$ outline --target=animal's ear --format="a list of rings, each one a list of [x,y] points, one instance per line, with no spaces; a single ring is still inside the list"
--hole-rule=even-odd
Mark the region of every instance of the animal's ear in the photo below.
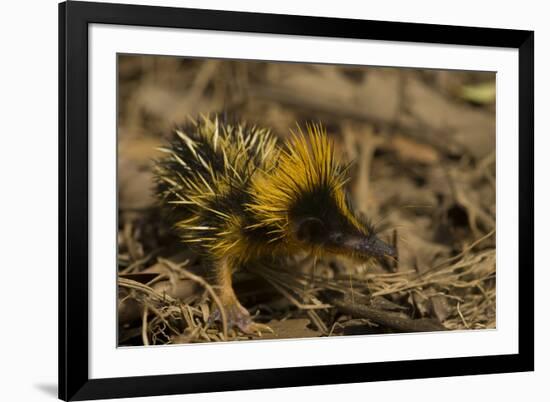
[[[326,228],[322,220],[314,217],[308,217],[298,221],[295,227],[296,238],[300,241],[304,242],[315,243],[322,243],[327,235]]]

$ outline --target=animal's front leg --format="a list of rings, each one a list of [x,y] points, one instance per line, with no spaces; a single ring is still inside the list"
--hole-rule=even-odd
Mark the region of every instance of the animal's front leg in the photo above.
[[[244,333],[248,334],[259,333],[267,331],[274,332],[271,328],[263,324],[255,323],[252,319],[247,309],[241,305],[234,291],[232,283],[232,275],[236,268],[228,259],[224,259],[217,262],[215,267],[216,275],[216,281],[219,288],[218,292],[220,300],[225,312],[228,328],[238,328]],[[216,321],[222,321],[221,312],[216,307],[211,318]]]

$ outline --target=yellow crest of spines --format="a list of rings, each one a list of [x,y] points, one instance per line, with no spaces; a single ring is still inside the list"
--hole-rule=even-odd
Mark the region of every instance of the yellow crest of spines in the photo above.
[[[319,124],[307,124],[305,133],[299,125],[296,130],[291,130],[291,137],[278,159],[276,166],[270,173],[254,175],[252,190],[254,201],[246,206],[256,216],[259,223],[255,226],[269,226],[274,227],[278,237],[282,238],[290,231],[288,211],[304,193],[314,192],[317,188],[324,188],[329,189],[341,214],[347,218],[349,222],[363,232],[364,226],[358,221],[346,202],[345,185],[348,179],[349,165],[344,165],[336,159],[332,142],[327,135],[326,130]]]

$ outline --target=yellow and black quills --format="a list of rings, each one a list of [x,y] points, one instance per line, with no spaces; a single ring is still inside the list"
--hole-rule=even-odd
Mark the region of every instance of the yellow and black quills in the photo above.
[[[167,155],[155,164],[158,198],[163,208],[171,214],[175,227],[183,242],[190,244],[211,261],[220,285],[222,299],[231,306],[228,310],[242,313],[243,308],[233,308],[238,302],[231,288],[231,273],[243,263],[251,259],[267,255],[288,254],[303,250],[315,253],[341,254],[363,259],[395,254],[394,249],[377,238],[371,226],[359,219],[351,207],[344,188],[349,176],[349,166],[341,164],[335,157],[333,146],[322,126],[314,124],[306,126],[305,132],[300,128],[293,132],[286,144],[279,144],[269,130],[241,123],[222,123],[216,116],[212,119],[204,117],[187,128],[175,130],[174,140],[161,150]],[[234,317],[235,324],[244,331],[243,316]]]

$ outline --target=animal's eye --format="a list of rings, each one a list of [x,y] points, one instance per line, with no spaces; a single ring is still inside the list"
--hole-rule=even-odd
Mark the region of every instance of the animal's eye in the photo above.
[[[341,243],[343,240],[343,235],[340,233],[338,233],[333,236],[333,241],[336,243]]]

